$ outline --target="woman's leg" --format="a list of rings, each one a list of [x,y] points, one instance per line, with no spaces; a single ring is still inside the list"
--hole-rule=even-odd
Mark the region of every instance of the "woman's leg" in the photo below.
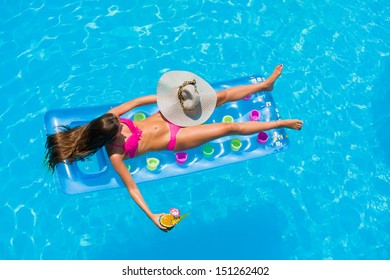
[[[222,105],[227,102],[237,101],[251,94],[262,91],[267,90],[265,91],[270,91],[274,88],[274,83],[281,74],[283,69],[283,65],[279,65],[275,67],[275,68],[273,73],[263,82],[256,84],[235,87],[224,90],[217,93],[217,107]]]
[[[176,142],[175,151],[185,150],[197,147],[203,144],[224,136],[231,135],[248,135],[276,128],[282,127],[299,130],[302,128],[303,121],[298,120],[277,120],[279,121],[265,122],[253,122],[231,123],[227,123],[205,124],[197,126],[187,127],[181,128],[176,137]]]

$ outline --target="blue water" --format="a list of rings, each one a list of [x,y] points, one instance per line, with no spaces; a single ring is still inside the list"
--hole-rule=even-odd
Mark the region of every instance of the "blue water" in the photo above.
[[[251,0],[241,1],[61,1],[37,0],[22,1],[0,0],[0,121],[0,259],[390,259],[390,157],[389,134],[390,9],[387,1],[255,1]],[[43,116],[48,109],[117,103],[142,95],[154,93],[159,76],[169,69],[194,71],[212,83],[256,73],[269,75],[277,63],[285,64],[284,73],[277,82],[273,95],[283,118],[302,118],[305,122],[304,130],[289,132],[291,146],[286,152],[212,170],[153,183],[141,184],[140,188],[152,211],[161,213],[175,206],[192,215],[169,233],[160,232],[131,200],[125,189],[70,196],[62,193],[51,174],[43,168],[44,140]]]

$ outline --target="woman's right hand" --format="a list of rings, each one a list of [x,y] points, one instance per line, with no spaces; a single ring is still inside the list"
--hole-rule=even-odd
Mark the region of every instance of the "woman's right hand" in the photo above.
[[[165,213],[157,214],[153,214],[150,210],[142,195],[131,174],[127,168],[123,160],[123,155],[115,154],[110,154],[110,160],[114,168],[120,176],[125,184],[127,188],[130,195],[136,203],[144,212],[155,224],[161,231],[167,232],[168,230],[167,228],[160,225],[159,218]]]
[[[159,219],[161,216],[165,214],[166,213],[161,213],[159,214],[152,214],[151,219],[159,229],[165,232],[168,232],[169,229],[165,227],[160,224]]]

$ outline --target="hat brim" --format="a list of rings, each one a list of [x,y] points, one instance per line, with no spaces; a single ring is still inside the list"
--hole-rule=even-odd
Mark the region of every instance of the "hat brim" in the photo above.
[[[158,83],[157,90],[157,105],[161,113],[169,122],[182,127],[199,125],[207,121],[212,114],[216,106],[217,96],[215,91],[210,84],[195,74],[187,71],[170,71],[162,75]],[[192,111],[185,111],[181,106],[178,96],[178,90],[180,85],[185,81],[190,81],[194,79],[196,80],[196,87],[200,98],[200,102],[196,108]]]

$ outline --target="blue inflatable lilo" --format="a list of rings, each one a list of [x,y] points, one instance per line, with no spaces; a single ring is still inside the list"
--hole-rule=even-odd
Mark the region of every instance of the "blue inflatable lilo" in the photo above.
[[[200,171],[284,151],[289,147],[289,140],[284,128],[279,128],[247,136],[227,136],[210,142],[200,147],[181,152],[166,151],[152,152],[127,160],[126,163],[136,183],[141,183]],[[61,163],[55,167],[56,176],[63,192],[70,194],[76,194],[124,187],[122,180],[112,166],[104,149],[100,149],[97,153],[87,160],[75,162],[71,164]],[[215,109],[207,123],[256,121],[274,121],[280,119],[278,110],[270,92],[260,92],[238,101],[227,103]],[[44,119],[45,127],[48,134],[59,132],[61,126],[75,127],[84,124],[106,112],[117,105],[114,105],[96,106],[92,107],[51,110],[46,113]],[[258,83],[265,79],[257,75],[229,81],[211,84],[213,88],[218,91],[235,86]],[[156,105],[146,105],[122,116],[126,118],[140,120],[159,111]]]

